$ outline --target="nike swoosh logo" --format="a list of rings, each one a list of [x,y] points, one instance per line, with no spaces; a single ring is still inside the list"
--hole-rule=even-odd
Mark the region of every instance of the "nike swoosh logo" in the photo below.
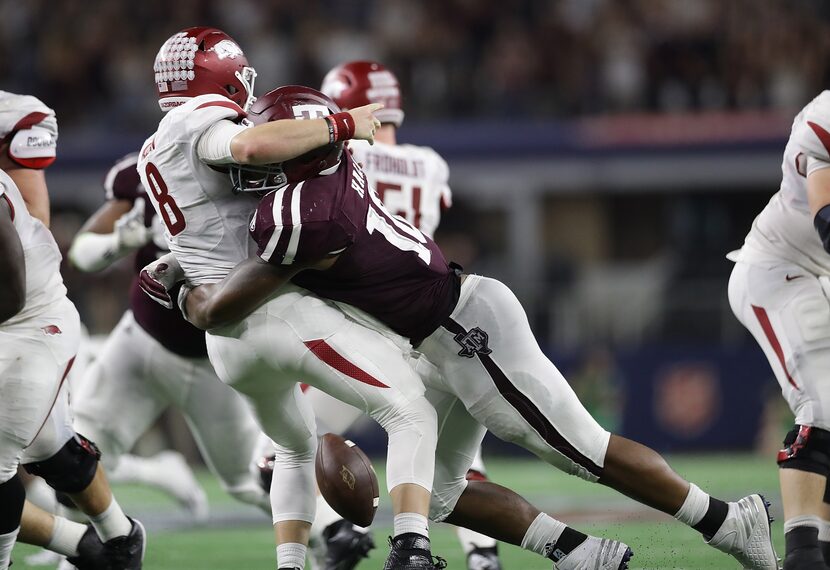
[[[804,277],[803,275],[799,275],[791,276],[788,274],[785,278],[788,282],[796,279]]]

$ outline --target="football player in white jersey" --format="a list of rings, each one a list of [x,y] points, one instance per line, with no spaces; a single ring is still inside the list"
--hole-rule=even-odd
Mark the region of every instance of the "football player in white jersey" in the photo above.
[[[449,184],[449,171],[446,161],[431,148],[397,143],[397,131],[404,119],[399,82],[391,70],[379,63],[371,61],[352,61],[334,67],[327,73],[320,90],[331,98],[344,110],[379,102],[385,106],[374,114],[382,123],[375,135],[374,146],[360,140],[349,143],[349,148],[387,209],[392,213],[400,216],[431,238],[439,224],[442,211],[450,207],[452,202]],[[311,400],[321,432],[344,433],[363,413],[310,386],[306,393]],[[312,528],[312,536],[317,544],[329,543],[329,563],[325,567],[332,570],[343,568],[330,563],[343,557],[338,547],[348,540],[349,531],[332,510],[324,505],[321,497],[318,501],[318,518]],[[457,531],[470,570],[497,570],[501,568],[496,541],[491,538],[458,526]],[[486,470],[479,451],[468,474],[469,479],[486,480]],[[326,512],[330,516],[320,521]]]
[[[411,453],[388,462],[388,484],[396,511],[396,534],[425,529],[434,465],[435,412],[423,396],[423,386],[390,338],[352,322],[333,305],[298,290],[263,306],[263,310],[236,328],[214,331],[207,335],[208,354],[219,376],[251,401],[264,432],[278,444],[271,498],[279,565],[284,568],[303,568],[315,500],[313,465],[317,442],[313,413],[295,381],[298,376],[321,385],[346,400],[371,411],[389,433],[390,448],[407,449]],[[172,36],[159,50],[155,65],[160,107],[167,112],[156,132],[143,144],[138,163],[139,175],[165,228],[165,240],[191,284],[216,283],[254,250],[246,230],[258,200],[249,194],[235,195],[227,171],[230,164],[271,164],[297,158],[314,149],[356,138],[371,140],[379,123],[372,114],[380,105],[370,105],[329,116],[326,106],[315,103],[294,111],[307,120],[281,120],[253,127],[243,122],[252,98],[253,72],[238,45],[222,31],[209,28],[190,28]],[[272,358],[277,369],[264,376],[253,374],[251,367],[262,356]],[[383,365],[380,372],[365,351],[374,346]],[[303,341],[312,339],[319,350],[311,350]],[[367,368],[373,372],[371,381],[363,374]],[[267,342],[267,352],[256,352]],[[344,365],[343,354],[353,358]],[[160,297],[170,299],[162,287]]]
[[[110,335],[92,364],[80,380],[74,404],[77,429],[97,442],[108,471],[123,479],[152,485],[170,493],[186,506],[197,520],[205,520],[208,507],[204,492],[179,454],[164,452],[153,458],[139,458],[127,455],[138,439],[167,407],[173,405],[182,411],[209,467],[218,477],[226,491],[237,499],[257,506],[270,514],[270,503],[248,463],[260,432],[251,412],[240,396],[218,379],[207,357],[204,333],[185,321],[179,312],[164,309],[141,292],[137,284],[137,274],[142,267],[167,251],[160,220],[150,204],[136,168],[138,155],[133,153],[117,161],[104,179],[106,201],[84,226],[74,240],[69,252],[70,261],[82,271],[99,271],[123,256],[135,253],[136,276],[129,292],[130,308]]]
[[[21,541],[43,546],[66,556],[81,569],[102,563],[101,556],[112,567],[141,569],[144,547],[144,531],[140,524],[127,518],[112,495],[99,462],[97,449],[90,441],[74,432],[68,407],[68,393],[64,383],[78,347],[80,323],[74,306],[66,297],[66,291],[59,273],[60,255],[57,245],[45,225],[30,215],[22,194],[8,175],[0,169],[0,272],[3,276],[0,309],[0,505],[0,570],[9,567],[11,550],[19,531]],[[54,489],[66,493],[92,519],[89,527],[54,517],[31,505],[24,506],[25,492],[16,470],[20,463],[31,474],[40,476]],[[7,146],[0,146],[0,152],[8,152]]]
[[[755,220],[742,248],[727,255],[735,263],[729,283],[729,298],[732,309],[738,319],[753,335],[766,355],[795,418],[795,426],[784,438],[784,447],[777,456],[785,519],[786,553],[784,564],[786,570],[830,567],[830,490],[827,485],[830,472],[830,91],[823,91],[796,116],[783,158],[781,186]]]

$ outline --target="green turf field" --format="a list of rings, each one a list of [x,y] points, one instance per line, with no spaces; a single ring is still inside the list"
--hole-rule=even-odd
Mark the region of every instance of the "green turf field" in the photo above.
[[[626,541],[636,553],[631,568],[733,569],[740,567],[724,555],[706,546],[696,533],[660,514],[656,514],[605,488],[562,475],[538,461],[490,458],[488,464],[492,479],[513,488],[541,508],[582,530]],[[195,529],[175,505],[158,493],[134,487],[117,487],[116,492],[124,508],[146,520],[150,534],[145,568],[149,570],[195,570],[210,569],[247,570],[272,569],[276,567],[271,531],[267,518],[252,509],[237,505],[223,493],[208,474],[201,478],[211,499],[212,517],[205,527]],[[680,456],[670,460],[677,470],[711,493],[726,499],[734,499],[753,491],[763,492],[773,502],[774,514],[780,514],[776,468],[773,460],[751,456]],[[465,569],[464,559],[449,527],[437,525],[432,528],[433,552],[447,559],[450,569]],[[375,536],[378,547],[359,568],[372,569],[383,567],[390,517],[387,498],[382,496]],[[551,569],[552,564],[514,547],[502,545],[501,549],[505,570]],[[24,563],[23,557],[33,552],[32,548],[19,545],[15,551],[15,570],[39,568]],[[776,546],[781,554],[783,541],[781,523],[774,523]]]

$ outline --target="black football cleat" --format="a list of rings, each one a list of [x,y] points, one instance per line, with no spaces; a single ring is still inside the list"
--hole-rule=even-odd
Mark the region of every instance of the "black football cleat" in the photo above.
[[[142,524],[138,520],[130,519],[132,526],[130,533],[126,536],[114,538],[104,543],[105,554],[108,565],[106,570],[141,570],[144,557],[146,544],[146,532]]]
[[[467,566],[468,570],[502,570],[497,547],[475,547],[467,556]]]
[[[67,561],[78,570],[107,570],[109,567],[106,559],[105,546],[92,526],[88,525],[86,531],[79,542],[76,555],[67,557]]]
[[[397,537],[389,539],[391,549],[383,570],[441,570],[446,568],[446,560],[436,556],[434,562],[431,553],[429,539],[416,533],[405,533]]]
[[[368,553],[376,546],[370,533],[357,530],[353,524],[345,520],[339,520],[325,528],[323,532],[326,553],[323,570],[353,570],[362,559],[368,557]]]

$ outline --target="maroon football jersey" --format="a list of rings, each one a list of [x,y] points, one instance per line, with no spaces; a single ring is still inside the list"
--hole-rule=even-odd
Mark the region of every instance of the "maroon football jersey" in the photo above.
[[[204,332],[192,325],[183,318],[177,306],[172,310],[168,310],[152,300],[138,287],[138,275],[141,269],[167,251],[159,247],[153,240],[136,251],[134,263],[136,276],[132,282],[130,292],[130,307],[138,324],[151,336],[171,352],[186,357],[207,357]],[[137,200],[145,201],[145,226],[152,227],[155,210],[147,201],[147,197],[136,168],[138,153],[133,153],[119,160],[111,169],[105,179],[104,185],[107,199],[125,200],[133,203]]]
[[[459,293],[459,279],[435,243],[401,218],[393,216],[385,209],[374,190],[367,183],[365,175],[347,152],[335,174],[318,177],[274,191],[263,198],[251,223],[251,234],[258,246],[258,255],[265,261],[278,265],[315,261],[338,253],[339,259],[327,271],[305,270],[295,276],[292,282],[322,297],[352,305],[378,318],[400,334],[418,342],[433,332],[454,309]]]

